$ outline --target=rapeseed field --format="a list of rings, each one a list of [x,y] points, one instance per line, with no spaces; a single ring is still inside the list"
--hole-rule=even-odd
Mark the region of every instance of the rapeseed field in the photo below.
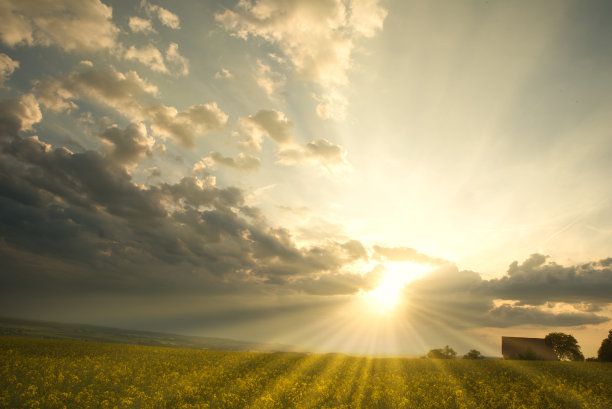
[[[311,355],[213,351],[60,340],[0,337],[0,408],[180,408],[184,409],[207,408],[538,408],[612,408],[612,365],[598,362],[551,362],[484,360],[444,360],[354,357],[339,355]]]

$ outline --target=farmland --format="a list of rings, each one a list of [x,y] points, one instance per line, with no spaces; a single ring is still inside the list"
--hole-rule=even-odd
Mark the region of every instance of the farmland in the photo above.
[[[11,408],[315,408],[612,408],[612,365],[594,362],[551,362],[484,360],[442,360],[356,357],[337,355],[211,351],[64,340],[0,337],[0,408]]]

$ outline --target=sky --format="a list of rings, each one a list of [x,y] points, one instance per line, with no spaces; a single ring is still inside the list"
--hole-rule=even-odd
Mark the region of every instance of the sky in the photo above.
[[[461,354],[475,348],[488,355],[500,355],[501,335],[542,337],[555,330],[575,335],[586,356],[593,356],[612,325],[612,123],[612,4],[607,1],[538,1],[262,0],[216,1],[0,0],[0,315],[290,344],[302,349],[363,354],[420,355],[448,344]]]

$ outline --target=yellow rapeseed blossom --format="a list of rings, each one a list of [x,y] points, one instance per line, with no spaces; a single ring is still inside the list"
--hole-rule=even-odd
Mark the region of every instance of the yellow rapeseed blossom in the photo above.
[[[593,362],[556,362],[476,360],[381,359],[330,355],[281,354],[213,351],[74,341],[0,337],[0,408],[143,408],[182,408],[186,409],[241,408],[476,408],[612,408],[612,364]]]

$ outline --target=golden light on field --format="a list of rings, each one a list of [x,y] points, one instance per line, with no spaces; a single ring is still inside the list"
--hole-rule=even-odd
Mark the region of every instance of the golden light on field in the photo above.
[[[372,310],[381,314],[388,314],[393,312],[400,299],[401,291],[407,283],[417,278],[430,269],[432,266],[408,262],[386,262],[385,266],[387,270],[379,285],[371,291],[364,294],[365,298],[372,306]]]

